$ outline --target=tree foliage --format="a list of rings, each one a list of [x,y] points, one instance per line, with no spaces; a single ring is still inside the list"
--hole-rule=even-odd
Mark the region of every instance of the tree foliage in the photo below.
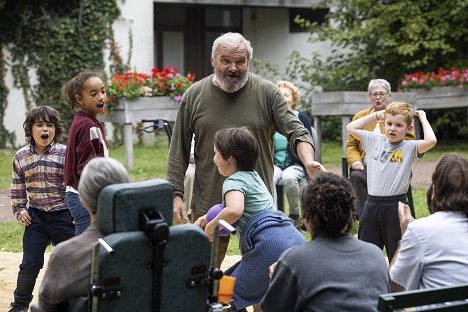
[[[345,1],[335,1],[336,5],[329,14],[330,25],[311,24],[306,21],[298,19],[304,26],[308,26],[312,35],[309,42],[328,41],[332,44],[331,56],[324,60],[318,54],[310,58],[297,55],[291,61],[300,67],[308,68],[306,79],[314,85],[321,85],[326,91],[343,90],[364,90],[369,80],[376,77],[385,77],[393,86],[397,86],[403,74],[420,70],[435,72],[440,65],[446,68],[468,66],[468,47],[465,43],[468,39],[468,0],[449,1],[431,0],[382,0],[378,1],[358,0],[347,0]],[[311,74],[310,70],[317,71]]]
[[[322,91],[359,91],[366,90],[369,79],[380,78],[388,79],[394,91],[405,74],[417,71],[437,71],[439,67],[450,68],[467,68],[468,64],[468,0],[447,1],[433,0],[382,0],[378,1],[358,0],[342,0],[333,2],[336,6],[331,8],[328,18],[331,24],[325,25],[313,24],[299,17],[296,21],[311,31],[310,42],[328,41],[332,47],[329,56],[325,58],[316,53],[310,56],[303,56],[296,52],[291,55],[287,73],[295,81],[302,81],[301,89],[311,92],[317,91],[318,85]],[[428,117],[434,121],[433,126],[442,138],[466,138],[466,110],[434,110],[428,112]],[[333,133],[323,135],[334,137]]]
[[[61,87],[65,82],[84,69],[91,69],[104,72],[104,50],[106,46],[106,41],[112,32],[112,23],[120,15],[116,0],[71,0],[67,1],[47,0],[38,2],[33,0],[0,0],[0,45],[7,46],[12,56],[9,62],[12,68],[16,85],[22,88],[26,103],[28,109],[37,104],[48,104],[60,110],[67,129],[73,117],[73,113],[68,110],[61,97]],[[30,85],[30,75],[34,71],[38,81],[37,85]]]

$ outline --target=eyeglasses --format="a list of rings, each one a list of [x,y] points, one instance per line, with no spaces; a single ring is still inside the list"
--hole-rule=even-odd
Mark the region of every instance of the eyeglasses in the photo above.
[[[370,95],[375,98],[379,96],[381,97],[385,97],[383,96],[388,95],[388,92],[381,92],[377,93],[371,93]]]

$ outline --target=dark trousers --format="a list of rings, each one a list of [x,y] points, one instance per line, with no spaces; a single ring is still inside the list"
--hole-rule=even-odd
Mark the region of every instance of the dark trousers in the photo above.
[[[228,244],[229,246],[230,235],[226,235],[228,236],[220,236],[218,242],[218,252],[217,263],[217,267],[220,268],[223,261],[227,252]],[[191,215],[192,219],[192,223],[194,223],[198,218],[203,216],[192,210],[192,214]]]
[[[365,202],[367,199],[368,190],[367,189],[367,168],[365,165],[364,170],[351,170],[349,178],[350,179],[350,183],[354,191],[356,196],[355,213],[356,218],[359,219]]]
[[[30,208],[28,212],[32,220],[31,225],[25,227],[23,238],[23,257],[22,262],[19,267],[19,271],[17,281],[17,286],[14,293],[15,304],[27,307],[32,300],[32,294],[38,274],[44,263],[44,254],[47,247],[50,243],[56,245],[74,236],[74,227],[70,213],[67,209],[54,212],[47,212],[34,208]]]
[[[368,195],[368,198],[364,205],[359,224],[358,234],[358,238],[364,241],[375,244],[381,249],[386,248],[389,261],[391,261],[396,251],[398,244],[398,242],[401,238],[401,234],[398,213],[398,201],[408,204],[406,194],[405,194],[386,197],[380,197]]]

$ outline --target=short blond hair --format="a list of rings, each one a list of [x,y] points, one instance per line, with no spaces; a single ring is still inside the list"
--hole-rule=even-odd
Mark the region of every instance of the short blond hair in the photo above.
[[[412,124],[413,113],[411,104],[408,103],[403,101],[397,101],[390,103],[386,108],[385,114],[396,115],[400,114],[404,116],[406,124],[409,126]]]
[[[296,109],[296,106],[301,102],[301,98],[300,93],[298,88],[290,82],[281,80],[277,82],[277,87],[280,88],[286,88],[290,90],[292,94],[292,98],[293,102],[291,105],[292,110],[293,109]]]

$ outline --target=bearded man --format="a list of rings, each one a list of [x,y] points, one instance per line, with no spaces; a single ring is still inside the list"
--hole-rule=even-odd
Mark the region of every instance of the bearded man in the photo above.
[[[192,136],[194,133],[195,145],[194,153],[196,168],[192,199],[192,222],[205,214],[213,205],[222,203],[222,185],[225,178],[221,176],[213,162],[214,153],[213,140],[215,132],[223,128],[247,126],[255,130],[260,146],[260,156],[255,168],[273,195],[274,190],[273,175],[273,136],[276,130],[288,139],[292,150],[302,161],[309,175],[324,169],[322,165],[314,160],[314,146],[309,132],[295,115],[288,109],[288,105],[276,85],[250,72],[249,68],[253,51],[250,42],[239,33],[226,33],[215,40],[212,47],[211,62],[214,73],[193,84],[186,92],[181,101],[169,150],[166,173],[168,181],[172,183],[175,189],[174,198],[174,223],[181,223],[187,219],[183,200],[185,172],[189,163]],[[218,264],[220,266],[226,252],[230,236],[219,237]]]

